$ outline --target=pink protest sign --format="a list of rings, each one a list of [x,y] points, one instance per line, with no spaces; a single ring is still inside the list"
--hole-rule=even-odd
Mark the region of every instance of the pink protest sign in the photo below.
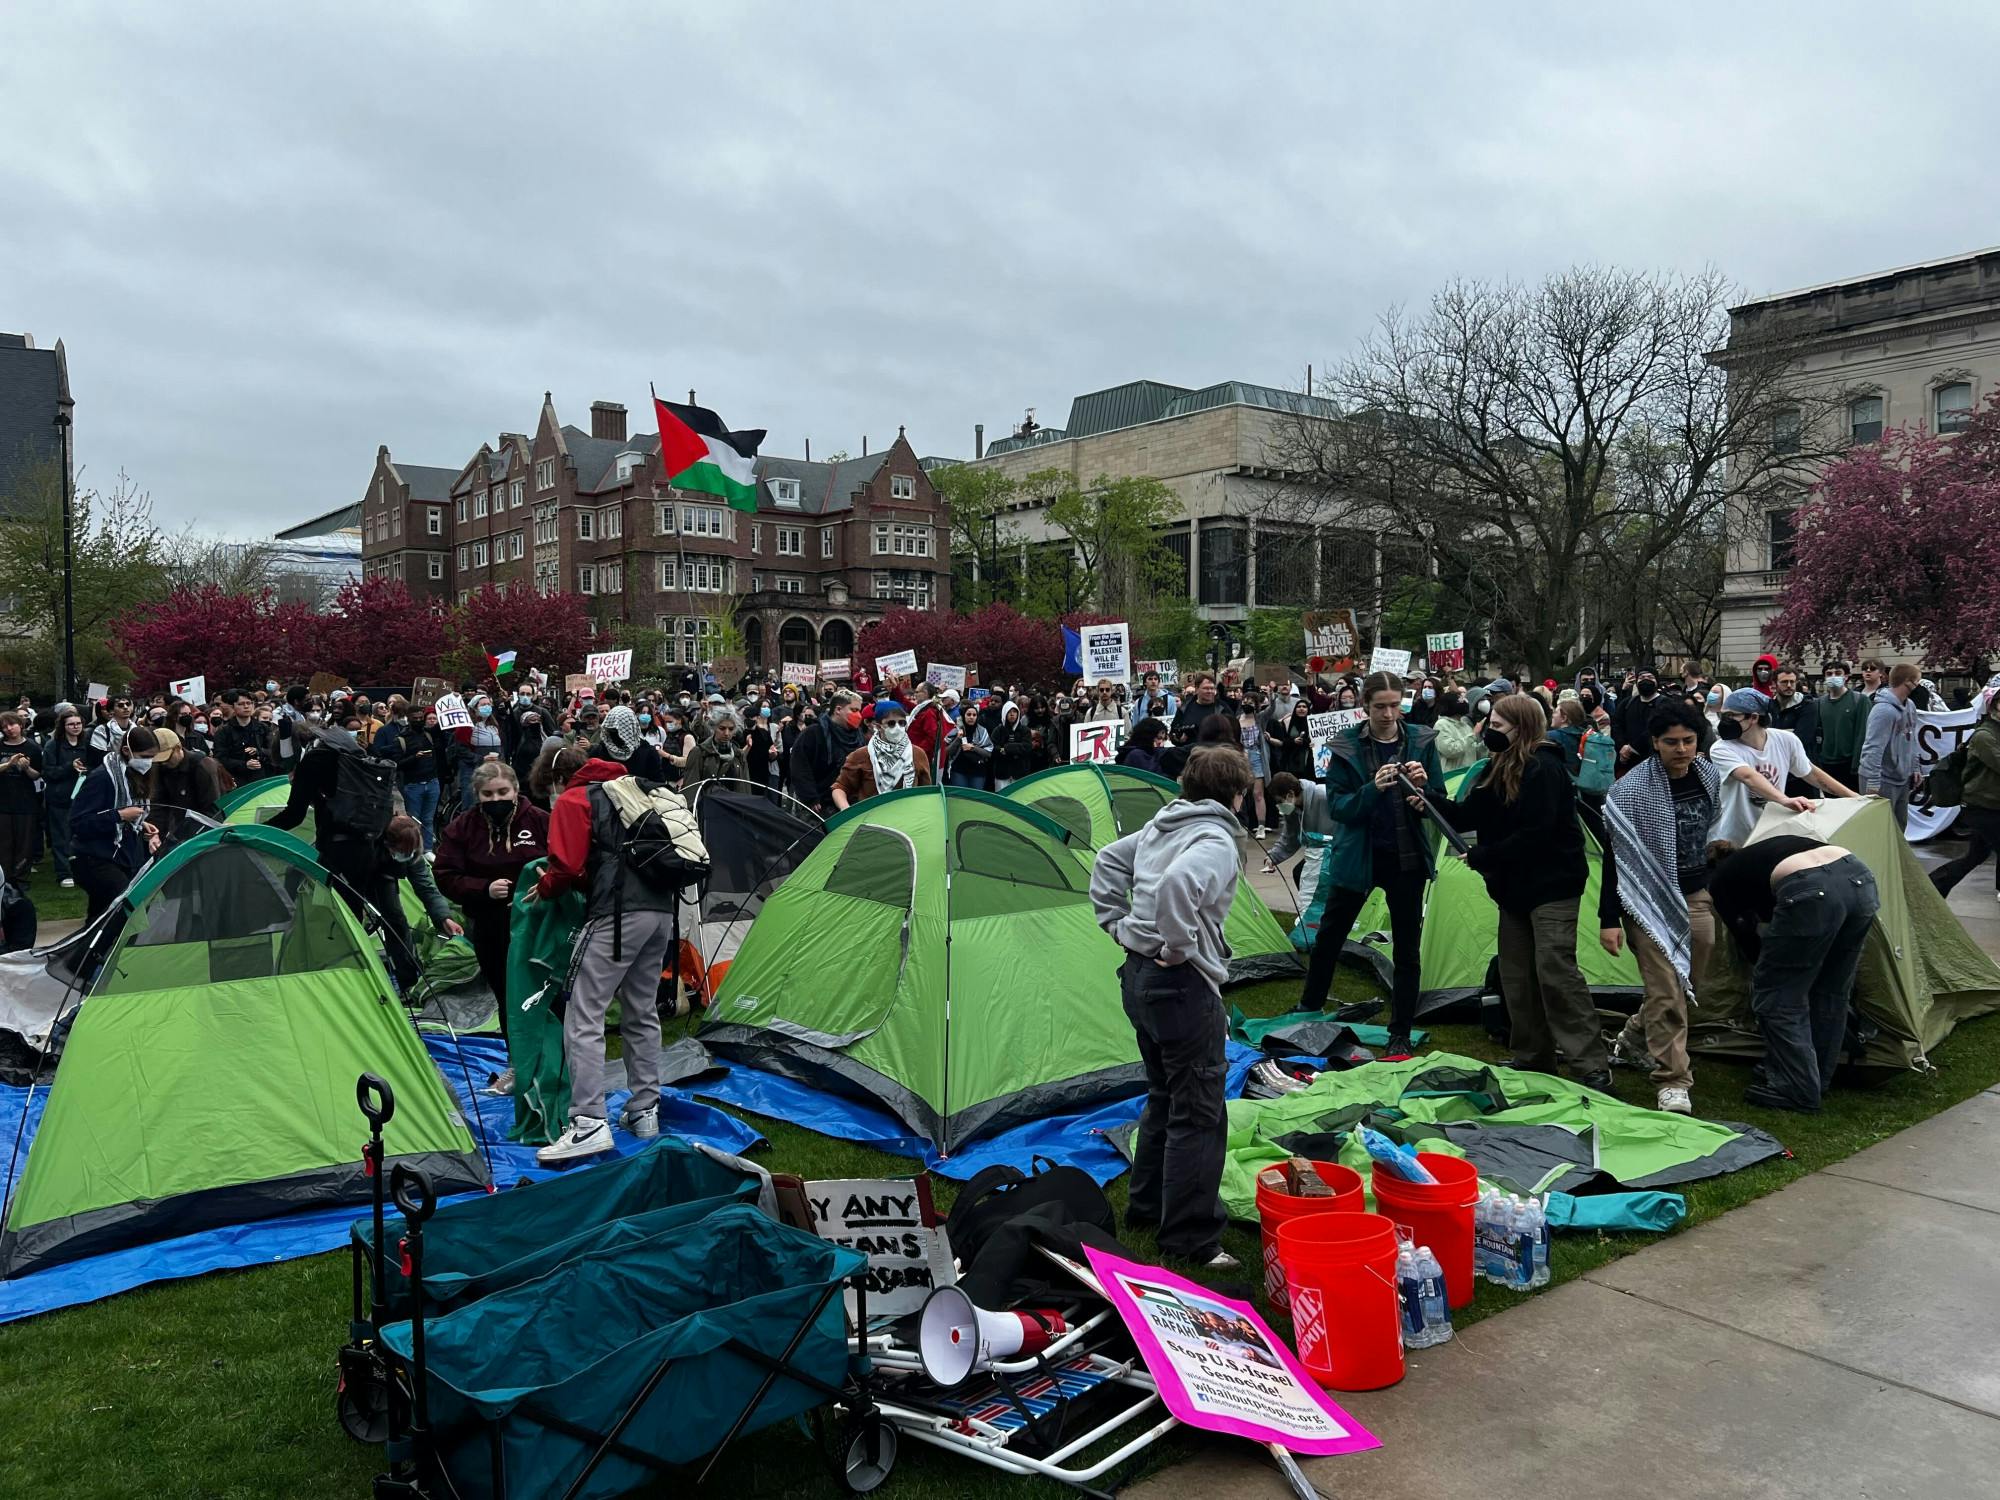
[[[1296,1453],[1323,1456],[1375,1449],[1381,1443],[1327,1397],[1285,1344],[1273,1334],[1248,1303],[1227,1298],[1158,1267],[1134,1263],[1086,1246],[1090,1267],[1130,1331],[1169,1411],[1186,1424],[1280,1446]]]

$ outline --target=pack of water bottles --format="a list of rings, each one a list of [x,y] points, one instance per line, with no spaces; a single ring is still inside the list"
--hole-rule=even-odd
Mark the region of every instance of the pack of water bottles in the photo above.
[[[1453,1335],[1443,1270],[1430,1248],[1413,1244],[1407,1229],[1398,1228],[1397,1289],[1403,1342],[1406,1349],[1428,1348],[1449,1341]]]
[[[1488,1281],[1515,1291],[1525,1291],[1549,1284],[1549,1231],[1544,1200],[1534,1196],[1510,1195],[1496,1189],[1488,1189],[1481,1195],[1475,1210],[1475,1272]]]

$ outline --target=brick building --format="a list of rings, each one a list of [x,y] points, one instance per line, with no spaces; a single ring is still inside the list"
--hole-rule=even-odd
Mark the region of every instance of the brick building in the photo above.
[[[396,463],[386,445],[379,447],[374,471],[360,505],[364,577],[391,579],[405,583],[413,597],[443,599],[450,596],[449,570],[451,486],[459,475],[455,469]]]
[[[430,539],[434,505],[447,547],[438,563],[424,555],[424,582],[438,584],[441,597],[462,599],[485,584],[579,593],[589,598],[601,630],[636,625],[662,632],[661,666],[699,665],[715,655],[708,641],[724,618],[736,621],[753,667],[849,654],[861,626],[893,607],[950,607],[949,533],[935,488],[902,432],[886,450],[829,463],[769,457],[758,460],[759,506],[755,516],[733,510],[713,497],[672,489],[658,471],[658,433],[630,433],[624,405],[594,401],[589,432],[561,422],[547,392],[533,433],[503,433],[454,472],[392,465],[382,449],[370,495],[381,489],[382,524],[367,527],[363,550],[372,574]],[[410,583],[415,565],[405,557],[401,576]]]

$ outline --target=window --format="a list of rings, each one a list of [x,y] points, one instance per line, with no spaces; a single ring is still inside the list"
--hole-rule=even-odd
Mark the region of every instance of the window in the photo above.
[[[685,590],[703,592],[721,592],[726,588],[727,561],[717,558],[683,558],[682,563],[682,586]]]
[[[552,545],[558,541],[557,530],[557,507],[554,502],[536,505],[534,513],[534,539],[537,546]]]
[[[753,554],[761,553],[762,545],[763,526],[759,523],[751,523],[751,550]]]
[[[538,461],[536,468],[536,489],[545,491],[554,489],[556,485],[555,472],[555,459],[549,458]]]
[[[630,452],[622,452],[615,457],[615,480],[620,483],[629,482],[633,473],[645,461],[642,454]]]
[[[778,506],[797,509],[800,504],[800,487],[797,479],[785,478],[774,478],[768,483],[774,500]]]
[[[761,572],[753,571],[750,576],[750,587],[749,592],[754,593],[763,591],[763,576]]]
[[[431,536],[441,536],[443,532],[443,513],[441,507],[426,507],[427,524],[427,534]]]
[[[1799,450],[1801,429],[1801,414],[1796,408],[1775,413],[1772,419],[1771,447],[1774,453],[1793,453]]]
[[[595,540],[595,512],[587,510],[581,510],[576,513],[578,540]]]
[[[931,595],[931,575],[913,570],[900,570],[877,572],[873,575],[875,597],[916,610],[930,609]]]
[[[597,566],[597,589],[600,594],[611,594],[622,592],[622,563],[602,563]]]
[[[597,568],[592,565],[583,565],[578,568],[578,594],[593,595],[597,592]]]
[[[488,550],[488,543],[484,541],[478,541],[472,544],[472,561],[474,567],[486,567],[489,561]]]
[[[559,568],[557,563],[552,560],[537,563],[535,567],[535,588],[538,593],[551,594],[558,592],[559,586]]]
[[[441,581],[444,576],[444,560],[441,556],[433,554],[428,558],[428,578],[433,581]]]
[[[1204,522],[1199,533],[1200,603],[1215,605],[1240,605],[1246,603],[1247,565],[1247,543],[1244,526]]]
[[[401,511],[397,510],[391,514],[390,521],[392,534],[400,537],[402,530],[402,518]]]
[[[1879,442],[1883,428],[1883,399],[1879,396],[1863,396],[1851,401],[1848,408],[1849,435],[1852,442],[1859,444]]]
[[[461,496],[456,498],[456,521],[461,524],[467,521],[467,503],[465,497]]]
[[[525,481],[520,479],[512,480],[509,490],[509,500],[510,508],[518,508],[524,503],[526,491]]]
[[[1787,570],[1793,566],[1795,550],[1795,508],[1772,509],[1767,512],[1767,567],[1773,571]]]
[[[1935,429],[1938,433],[1961,432],[1968,425],[1972,408],[1972,388],[1969,382],[1960,381],[1939,386],[1934,393]]]
[[[800,527],[776,527],[776,552],[781,556],[803,556],[803,532]]]
[[[780,576],[777,581],[777,591],[784,594],[798,595],[804,592],[803,580],[796,576]]]
[[[670,502],[661,502],[655,504],[655,534],[661,536],[673,534],[676,507]]]
[[[659,590],[670,591],[677,589],[677,561],[673,556],[659,558]]]
[[[386,477],[378,477],[377,488],[377,498],[379,503],[386,504]]]
[[[622,507],[613,506],[598,512],[598,530],[600,538],[611,539],[622,537]]]
[[[835,532],[832,527],[822,528],[820,533],[821,549],[821,558],[826,559],[832,559],[835,554]]]
[[[489,515],[488,492],[480,491],[473,498],[473,518],[482,518]]]
[[[468,565],[469,550],[467,545],[461,544],[456,549],[456,565],[459,570],[465,570]]]
[[[683,535],[696,536],[724,537],[728,534],[725,523],[725,512],[722,507],[708,506],[685,506],[681,508],[680,526]]]
[[[517,530],[511,534],[511,559],[520,560],[524,554],[524,532]]]
[[[873,548],[875,555],[901,555],[927,557],[931,555],[931,528],[926,525],[878,522],[874,525]]]
[[[914,476],[893,473],[890,480],[890,493],[892,499],[909,500],[915,498]]]

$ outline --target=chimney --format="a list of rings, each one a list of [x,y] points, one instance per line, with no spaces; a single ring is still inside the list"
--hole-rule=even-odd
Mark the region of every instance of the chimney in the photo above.
[[[984,442],[983,431],[983,423],[975,423],[975,460],[983,459]]]
[[[868,454],[868,438],[863,434],[861,442],[861,455],[865,458]]]
[[[804,457],[806,462],[811,462],[810,441],[810,437],[804,438]]]
[[[591,403],[592,437],[623,443],[627,437],[627,408],[619,403],[599,400]]]

